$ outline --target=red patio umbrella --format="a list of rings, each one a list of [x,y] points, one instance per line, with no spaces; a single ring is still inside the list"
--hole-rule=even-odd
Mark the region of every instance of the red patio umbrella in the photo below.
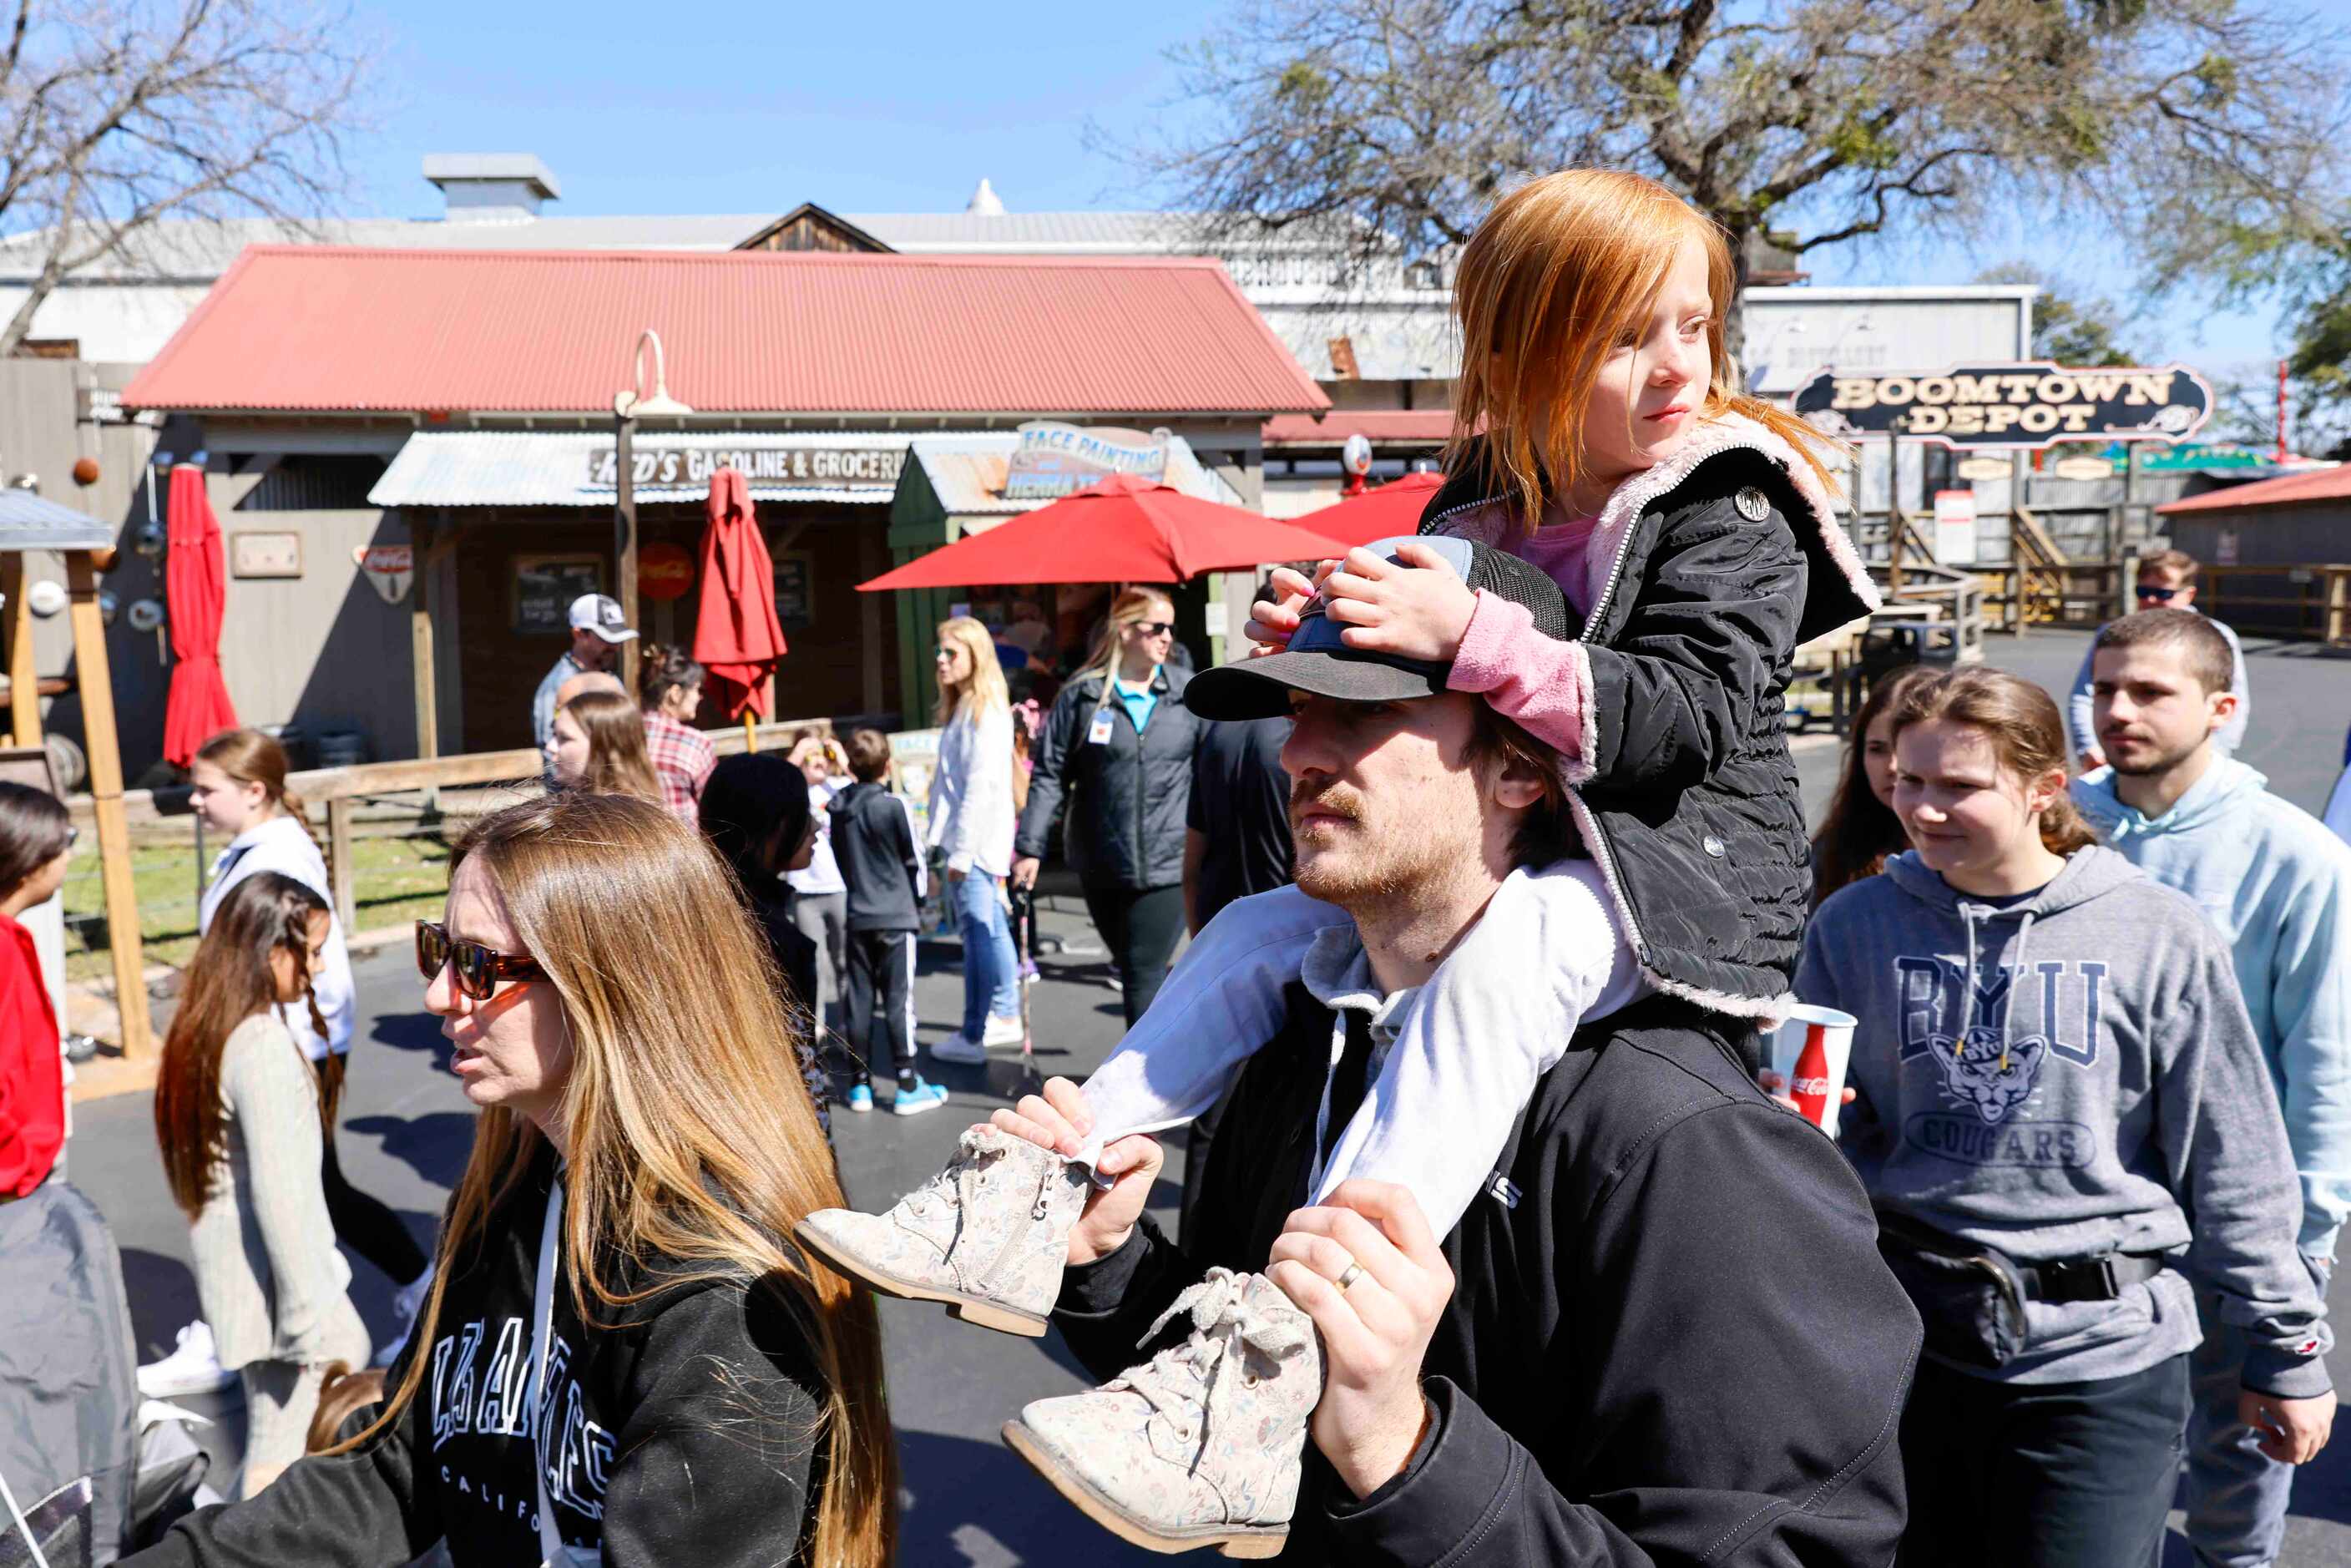
[[[860,591],[1038,583],[1177,582],[1213,570],[1248,570],[1269,562],[1315,559],[1344,553],[1333,539],[1295,525],[1269,519],[1251,511],[1188,496],[1168,486],[1117,474],[1044,507],[942,548],[859,586]]]
[[[183,463],[172,468],[168,496],[166,596],[174,663],[167,698],[163,754],[173,766],[185,768],[206,738],[237,726],[238,718],[225,689],[218,656],[224,611],[225,578],[221,534],[206,493],[203,469]]]
[[[757,521],[744,475],[730,465],[713,473],[706,506],[707,525],[701,544],[700,594],[692,654],[716,682],[719,699],[729,718],[744,717],[747,735],[754,722],[749,716],[770,716],[768,682],[788,646],[776,614],[772,562]]]
[[[1327,535],[1353,548],[1384,538],[1416,534],[1427,503],[1443,484],[1443,476],[1433,473],[1412,473],[1364,493],[1292,519],[1297,526]]]

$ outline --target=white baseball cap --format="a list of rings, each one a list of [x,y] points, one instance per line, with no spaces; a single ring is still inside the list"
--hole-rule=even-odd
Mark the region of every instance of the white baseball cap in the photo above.
[[[568,622],[573,631],[585,630],[591,632],[608,643],[618,643],[637,638],[639,633],[627,626],[621,607],[612,598],[600,594],[580,596],[570,604]]]

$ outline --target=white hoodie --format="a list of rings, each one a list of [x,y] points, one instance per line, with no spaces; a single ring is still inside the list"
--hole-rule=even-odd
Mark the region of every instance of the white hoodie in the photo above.
[[[304,826],[291,815],[280,814],[239,833],[215,860],[210,882],[199,903],[199,933],[208,932],[220,904],[233,885],[259,872],[277,872],[305,884],[329,904],[330,925],[319,971],[312,977],[313,995],[329,1030],[322,1038],[311,1025],[306,1006],[280,1007],[278,1014],[294,1039],[313,1061],[349,1051],[353,1030],[355,989],[342,929],[332,911],[333,901],[323,857]]]

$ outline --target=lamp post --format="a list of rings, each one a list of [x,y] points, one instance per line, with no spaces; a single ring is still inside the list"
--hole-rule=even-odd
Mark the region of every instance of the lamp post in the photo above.
[[[633,479],[633,431],[638,418],[688,416],[695,411],[666,392],[664,354],[656,331],[649,328],[642,332],[631,355],[631,387],[615,394],[616,444],[615,595],[626,624],[635,628],[639,616],[637,524]],[[636,638],[622,643],[621,679],[632,695],[637,690],[639,647]],[[651,348],[654,386],[650,396],[642,392],[647,347]]]

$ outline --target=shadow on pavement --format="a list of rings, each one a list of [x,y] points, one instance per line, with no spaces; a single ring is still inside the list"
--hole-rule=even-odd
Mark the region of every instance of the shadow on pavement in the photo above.
[[[453,1049],[440,1032],[440,1021],[431,1013],[417,1011],[379,1015],[372,1022],[370,1039],[402,1051],[427,1052],[434,1057],[436,1070],[446,1071]]]
[[[126,1292],[131,1305],[134,1341],[141,1363],[156,1360],[173,1350],[177,1331],[203,1315],[192,1270],[183,1260],[133,1247],[122,1247],[120,1252]]]
[[[929,1568],[1008,1568],[1014,1564],[1139,1564],[1165,1563],[1165,1558],[1125,1545],[1096,1526],[1051,1490],[1029,1466],[999,1443],[903,1430],[896,1434],[903,1478],[899,1561]]]
[[[342,1122],[343,1132],[379,1138],[383,1154],[409,1165],[423,1179],[447,1190],[455,1187],[472,1147],[476,1119],[473,1113],[434,1112],[409,1118],[382,1114],[350,1117]]]

